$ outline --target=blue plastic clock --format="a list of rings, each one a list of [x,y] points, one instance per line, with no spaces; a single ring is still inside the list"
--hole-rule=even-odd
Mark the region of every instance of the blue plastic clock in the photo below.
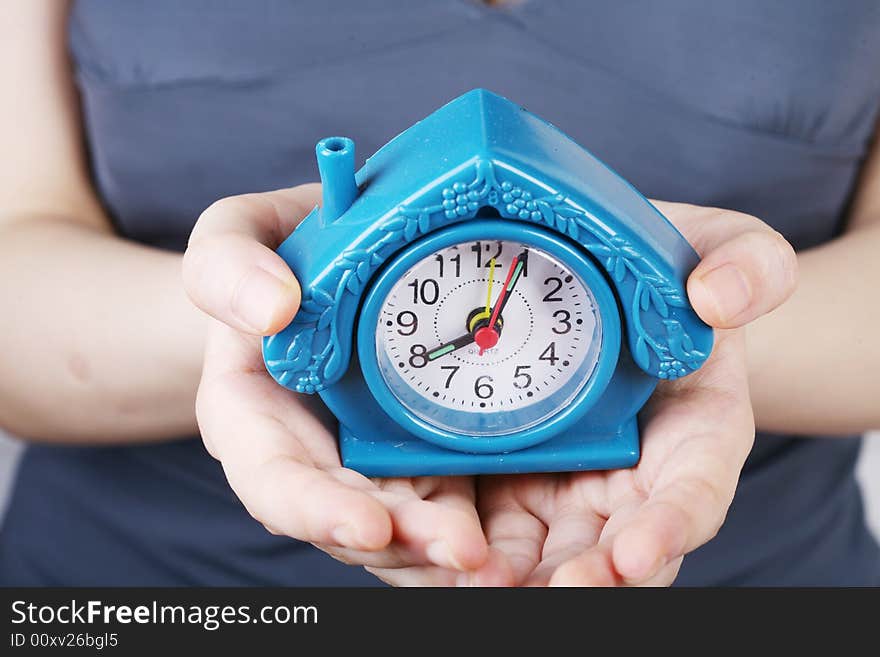
[[[322,140],[316,148],[324,200],[277,249],[303,285],[302,307],[288,327],[263,341],[266,368],[279,383],[300,393],[318,393],[338,420],[343,464],[371,476],[569,471],[628,467],[639,461],[638,413],[660,380],[685,376],[700,367],[712,349],[713,333],[688,306],[684,284],[698,257],[676,229],[633,187],[560,131],[510,101],[484,90],[474,90],[449,103],[384,146],[355,174],[354,143],[338,136]]]

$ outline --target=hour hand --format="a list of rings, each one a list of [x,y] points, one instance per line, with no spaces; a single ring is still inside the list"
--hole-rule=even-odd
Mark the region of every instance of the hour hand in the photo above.
[[[429,361],[435,360],[458,349],[465,347],[473,343],[475,339],[473,333],[467,333],[453,340],[447,342],[426,353]]]

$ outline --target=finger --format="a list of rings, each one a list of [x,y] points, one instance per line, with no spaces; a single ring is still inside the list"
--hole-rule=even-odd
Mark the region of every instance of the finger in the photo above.
[[[503,554],[516,585],[524,582],[539,564],[548,529],[546,525],[533,510],[526,507],[519,498],[517,485],[529,487],[531,481],[540,482],[536,477],[525,477],[517,480],[515,485],[509,478],[486,477],[479,479],[478,506],[484,529],[491,550]],[[534,488],[539,488],[541,483],[534,483]]]
[[[454,587],[460,572],[436,566],[418,566],[398,568],[392,568],[376,567],[367,565],[366,570],[391,586],[400,587]]]
[[[488,557],[484,565],[475,571],[457,574],[456,586],[463,587],[508,587],[515,586],[518,581],[507,557],[503,552],[496,548],[490,547]]]
[[[733,496],[740,471],[751,445],[755,430],[749,406],[742,331],[718,331],[716,348],[703,373],[679,383],[667,385],[664,394],[655,396],[643,417],[642,459],[638,469],[613,473],[620,494],[609,495],[609,516],[598,542],[611,557],[611,575],[596,569],[604,562],[594,555],[587,558],[587,572],[578,574],[577,560],[559,575],[583,583],[613,576],[626,585],[666,583],[660,574],[674,572],[669,566],[713,537],[722,523]]]
[[[476,507],[476,483],[474,477],[420,477],[412,480],[415,488],[424,490],[419,495],[427,501],[438,504],[443,508],[457,511],[466,517],[468,532],[451,538],[451,549],[456,556],[456,560],[467,568],[483,567],[489,555],[489,548]]]
[[[612,541],[620,526],[633,515],[643,499],[631,490],[616,499],[614,510],[589,542],[584,542],[576,550],[573,545],[567,549],[561,550],[547,558],[537,567],[529,582],[533,586],[576,586],[605,587],[625,585],[625,581],[615,569],[612,554]]]
[[[777,232],[755,217],[732,211],[673,203],[654,202],[701,255],[702,260],[689,276],[687,286],[689,299],[697,314],[708,324],[717,328],[737,328],[769,312],[785,301],[794,291],[797,278],[797,258],[790,244]]]
[[[678,557],[664,567],[654,576],[646,580],[639,582],[628,582],[628,586],[647,587],[669,587],[674,583],[679,573],[683,561],[683,557]]]
[[[335,550],[330,553],[337,558],[348,563],[363,564],[374,568],[397,569],[414,566],[438,566],[456,571],[462,571],[478,568],[485,563],[488,548],[474,505],[473,479],[466,477],[424,477],[420,478],[390,478],[374,480],[375,488],[371,493],[389,512],[393,526],[393,541],[381,552],[372,554],[350,550]]]
[[[697,379],[687,397],[661,399],[653,403],[643,437],[643,463],[639,470],[641,490],[648,491],[647,499],[630,516],[619,522],[613,546],[614,562],[619,573],[628,581],[639,582],[655,576],[665,565],[695,549],[714,537],[722,524],[733,497],[741,470],[754,439],[754,424],[750,409],[744,372],[735,367],[725,367],[726,377],[723,382],[717,381],[719,375],[710,371],[719,365],[717,361],[709,366],[708,379]],[[725,333],[719,342],[717,358],[724,358],[727,351],[741,350],[741,336]]]
[[[589,507],[578,504],[571,504],[570,506],[560,509],[550,523],[548,533],[543,547],[542,558],[546,560],[560,553],[579,552],[589,545],[593,545],[598,541],[606,520]]]
[[[334,439],[320,418],[304,411],[302,398],[274,384],[263,368],[256,368],[249,356],[255,339],[216,322],[208,341],[206,365],[197,403],[200,425],[207,444],[224,465],[231,484],[252,514],[271,530],[318,544],[342,561],[387,568],[433,564],[460,570],[477,568],[485,562],[487,547],[475,509],[472,478],[456,477],[377,480],[383,488],[354,471],[341,467]],[[372,530],[380,536],[361,540],[343,540],[326,524],[341,518],[347,519],[356,531]],[[262,462],[274,458],[284,461],[290,480],[268,475]],[[309,470],[332,477],[309,479]],[[301,479],[309,489],[294,493]],[[429,498],[423,501],[412,482],[418,482],[419,492]],[[247,435],[259,436],[259,442],[243,439]]]
[[[264,371],[230,371],[219,368],[204,378],[198,392],[196,408],[200,429],[211,454],[220,460],[230,485],[251,515],[272,531],[305,541],[327,543],[363,550],[379,550],[391,541],[392,527],[390,515],[372,493],[376,488],[366,477],[340,466],[333,437],[317,418],[299,416],[288,419],[289,407],[296,407],[296,400],[289,392],[276,385]],[[209,351],[220,341],[244,341],[253,339],[220,325],[209,337]],[[308,449],[296,435],[306,427],[314,435],[309,438],[315,444]],[[224,352],[234,361],[237,350],[230,348]]]
[[[541,561],[527,579],[526,586],[547,586],[553,574],[560,565],[582,553],[597,543],[606,520],[588,508],[584,508],[579,504],[575,504],[563,509],[550,521],[548,534],[543,548]]]
[[[742,326],[773,310],[785,301],[795,290],[797,275],[797,259],[791,246],[777,233],[751,231],[740,235],[720,245],[705,256],[689,277],[687,286],[689,299],[697,314],[709,324],[717,328],[734,328]]]
[[[613,560],[616,571],[627,581],[637,583],[652,578],[670,563],[697,548],[713,538],[723,523],[732,498],[734,484],[720,484],[709,472],[678,479],[652,495],[631,520],[613,539]],[[724,473],[717,476],[726,478]]]
[[[430,476],[407,479],[413,489],[420,498],[438,503],[444,506],[457,509],[471,516],[478,523],[479,519],[475,505],[475,482],[473,477],[463,476]]]
[[[386,582],[394,586],[433,586],[502,587],[513,586],[514,582],[513,577],[506,560],[502,554],[496,551],[490,551],[489,556],[483,566],[477,570],[463,573],[445,568],[434,566],[406,567],[402,568],[377,568],[368,566],[367,570]]]
[[[549,587],[610,587],[623,585],[623,581],[615,571],[609,542],[602,542],[588,549],[559,565],[552,574],[548,582]]]
[[[459,478],[451,480],[440,501],[420,499],[410,484],[401,479],[393,487],[373,492],[374,497],[387,508],[393,522],[394,540],[392,554],[397,563],[376,564],[385,566],[431,564],[460,571],[473,570],[483,565],[488,555],[488,546],[477,516],[473,510],[467,510],[467,506],[473,507],[472,492],[467,489],[467,480]],[[454,503],[449,500],[458,497]]]
[[[223,465],[231,486],[250,513],[263,524],[274,531],[304,541],[320,543],[331,543],[349,548],[369,551],[385,549],[391,539],[392,529],[387,510],[366,492],[352,488],[337,479],[334,472],[324,471],[289,456],[277,456],[251,470],[224,461]]]
[[[277,450],[275,445],[290,441],[288,430],[278,423],[259,416],[248,419],[246,432],[239,422],[230,418],[227,430],[237,434],[238,441],[249,445],[251,454],[243,458],[240,450],[230,449],[232,441],[215,434],[212,440],[230,485],[249,513],[271,531],[307,542],[326,543],[361,550],[380,550],[389,544],[392,534],[391,520],[388,513],[378,501],[366,491],[352,487],[344,482],[352,476],[350,471],[322,470],[309,463],[305,454],[297,454],[287,446]],[[246,440],[248,435],[260,437],[261,444]]]
[[[389,512],[393,526],[393,541],[380,552],[334,548],[330,546],[318,545],[345,563],[363,565],[378,569],[401,569],[409,567],[427,567],[436,566],[456,572],[478,569],[486,563],[488,547],[475,513],[458,508],[464,502],[447,505],[433,500],[422,500],[415,493],[411,485],[407,487],[406,480],[397,480],[401,482],[391,490],[375,490],[372,494]]]
[[[610,587],[615,586],[670,587],[678,575],[682,561],[681,556],[665,566],[652,577],[640,582],[629,581],[620,576],[615,570],[612,553],[608,542],[604,542],[589,549],[560,565],[553,573],[547,585],[555,587],[594,586]]]
[[[239,330],[260,335],[277,332],[289,323],[298,309],[300,298],[299,285],[286,263],[273,250],[317,203],[320,187],[316,185],[305,185],[289,189],[230,197],[216,202],[202,213],[191,235],[188,247],[184,255],[182,272],[185,289],[195,305],[217,319]]]
[[[190,243],[212,235],[234,233],[242,234],[268,246],[275,247],[293,231],[304,217],[321,202],[321,185],[315,182],[271,191],[238,195],[221,199],[205,210],[191,233]]]
[[[644,497],[634,490],[632,471],[617,471],[608,474],[605,496],[607,517],[585,510],[582,504],[571,506],[550,524],[550,532],[542,561],[529,578],[528,585],[533,586],[563,585],[572,586],[612,586],[624,582],[613,569],[613,562],[606,554],[610,554],[610,541],[620,526],[635,513],[636,509],[642,504]],[[562,575],[556,574],[562,568]],[[608,505],[614,510],[608,511]],[[551,536],[555,545],[551,544]]]
[[[202,378],[198,392],[196,411],[205,444],[212,456],[218,458],[214,445],[215,440],[235,441],[228,449],[252,450],[251,442],[231,433],[226,423],[230,413],[271,418],[288,428],[284,443],[276,446],[280,451],[296,446],[307,453],[311,463],[325,469],[340,466],[340,459],[335,436],[335,426],[332,417],[317,396],[297,394],[278,385],[267,372],[261,358],[258,337],[242,333],[213,319],[209,324]],[[365,485],[374,490],[374,485],[360,474],[352,472],[352,481],[342,482],[352,486]],[[249,432],[244,419],[245,432]]]

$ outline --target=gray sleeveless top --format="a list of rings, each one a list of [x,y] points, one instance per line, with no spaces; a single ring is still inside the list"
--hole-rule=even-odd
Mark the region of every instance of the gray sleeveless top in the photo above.
[[[218,197],[315,180],[313,145],[321,137],[340,133],[355,138],[361,157],[453,97],[473,87],[488,87],[550,120],[622,174],[649,197],[738,209],[765,219],[802,250],[838,235],[880,106],[880,5],[873,0],[709,3],[701,0],[606,1],[534,0],[494,9],[472,0],[299,1],[259,0],[240,2],[154,0],[150,3],[79,0],[74,6],[69,29],[96,188],[123,236],[180,251],[199,212]],[[15,572],[19,581],[66,583],[322,584],[367,582],[361,571],[337,565],[297,542],[270,536],[249,519],[226,487],[221,471],[195,439],[165,445],[98,449],[31,448],[24,461],[0,547],[0,574]],[[860,440],[760,434],[726,523],[716,539],[685,560],[679,584],[880,584],[879,550],[864,525],[860,497],[852,474]],[[66,553],[61,559],[45,543],[46,523],[64,533]]]

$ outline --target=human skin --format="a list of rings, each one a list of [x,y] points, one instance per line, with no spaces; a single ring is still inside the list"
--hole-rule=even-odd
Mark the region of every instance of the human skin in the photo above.
[[[0,288],[0,338],[4,347],[0,360],[0,427],[28,440],[86,444],[150,441],[197,433],[193,409],[207,324],[205,317],[189,303],[180,283],[180,255],[135,243],[115,235],[112,224],[100,204],[89,177],[77,99],[67,58],[65,4],[52,0],[0,2]]]
[[[704,257],[688,284],[689,299],[703,318],[719,329],[716,349],[704,369],[678,383],[661,385],[650,407],[642,461],[637,469],[601,474],[371,481],[339,466],[331,419],[317,403],[281,389],[263,373],[256,335],[280,329],[295,313],[300,293],[293,276],[272,250],[319,198],[315,186],[224,200],[206,211],[193,236],[185,270],[188,291],[197,304],[222,322],[209,320],[188,301],[180,281],[181,256],[116,237],[89,178],[78,108],[64,43],[64,4],[47,0],[14,0],[0,4],[0,240],[0,281],[0,317],[0,426],[27,439],[61,443],[130,443],[179,437],[196,431],[195,398],[207,344],[198,410],[207,448],[220,460],[235,490],[255,517],[276,532],[311,541],[346,561],[365,564],[393,583],[594,583],[667,583],[674,576],[680,556],[710,538],[722,521],[753,437],[753,416],[762,430],[848,434],[880,426],[879,344],[870,338],[880,319],[880,307],[865,303],[880,280],[880,148],[865,167],[846,232],[838,239],[793,257],[781,238],[756,219],[721,210],[657,203]],[[802,283],[791,300],[768,314],[790,293],[798,264]],[[835,354],[834,368],[813,356],[818,348]],[[733,261],[745,278],[721,266]]]

